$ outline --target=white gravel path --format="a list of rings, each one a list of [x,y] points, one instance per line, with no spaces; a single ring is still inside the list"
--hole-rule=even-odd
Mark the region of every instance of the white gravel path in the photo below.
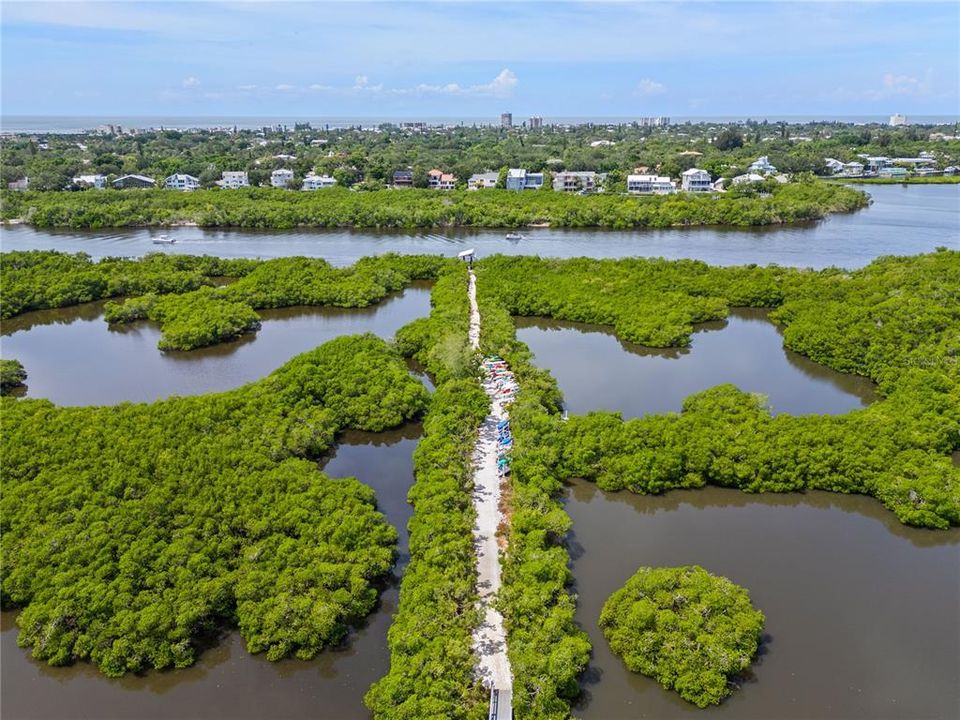
[[[492,383],[485,383],[484,388],[491,400],[491,411],[480,428],[478,441],[474,455],[474,484],[473,499],[478,521],[473,529],[477,556],[478,588],[485,619],[473,633],[473,644],[479,658],[479,672],[485,685],[500,691],[500,717],[509,717],[512,694],[512,672],[507,654],[506,637],[502,614],[491,605],[501,586],[501,571],[496,533],[502,518],[499,508],[500,498],[500,481],[497,470],[497,422],[508,416],[501,402],[495,398],[496,390]],[[471,347],[479,351],[480,317],[476,299],[476,279],[472,269],[469,274],[469,294],[471,309],[469,336]]]

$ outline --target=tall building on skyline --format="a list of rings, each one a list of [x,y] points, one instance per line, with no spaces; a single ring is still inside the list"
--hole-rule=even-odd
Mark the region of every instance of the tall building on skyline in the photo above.
[[[543,126],[543,118],[540,116],[533,116],[529,118],[527,125],[529,129],[541,129]]]
[[[512,122],[512,113],[508,112],[505,112],[501,114],[500,118],[501,128],[511,128],[513,123]]]

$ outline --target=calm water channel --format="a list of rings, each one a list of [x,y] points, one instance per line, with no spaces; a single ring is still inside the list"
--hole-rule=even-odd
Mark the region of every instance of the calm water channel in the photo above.
[[[619,411],[628,418],[650,413],[679,412],[686,396],[723,383],[733,383],[743,390],[766,394],[773,412],[839,414],[864,406],[876,398],[872,383],[864,378],[838,373],[784,348],[780,331],[763,310],[734,308],[726,321],[699,324],[688,348],[653,349],[622,342],[613,333],[612,328],[540,318],[516,318],[518,336],[535,354],[535,363],[549,370],[557,380],[569,411],[578,414],[603,409]]]
[[[942,532],[907,529],[871,498],[820,493],[754,496],[716,488],[646,497],[625,493],[607,494],[582,481],[573,483],[565,503],[575,528],[570,540],[578,601],[577,618],[593,642],[594,652],[577,716],[587,720],[717,717],[757,720],[955,719],[960,709],[960,529]],[[696,563],[749,589],[752,601],[766,616],[764,653],[740,691],[719,707],[701,711],[649,679],[626,670],[596,627],[602,605],[640,566],[676,566]]]
[[[262,329],[232,342],[188,352],[162,352],[156,348],[160,335],[159,327],[146,321],[110,327],[103,319],[103,303],[91,303],[70,308],[29,313],[3,323],[0,344],[3,357],[20,359],[28,373],[27,397],[47,398],[61,405],[113,404],[123,401],[150,401],[173,395],[192,395],[229,389],[262,378],[294,356],[341,335],[371,332],[387,339],[408,322],[429,314],[429,285],[418,282],[400,294],[388,298],[378,305],[361,309],[301,307],[262,311]]]
[[[879,255],[928,252],[939,246],[960,247],[960,185],[920,186],[863,186],[875,201],[869,208],[852,214],[832,216],[823,221],[802,226],[747,229],[704,228],[627,231],[558,230],[533,228],[523,231],[527,238],[519,242],[506,241],[502,230],[425,232],[421,233],[355,231],[276,231],[256,232],[186,228],[95,231],[38,231],[25,226],[5,227],[0,232],[0,243],[4,250],[51,249],[74,252],[83,251],[95,257],[114,255],[134,256],[154,251],[236,257],[320,256],[339,266],[349,264],[361,257],[385,252],[454,254],[467,247],[474,247],[482,255],[497,253],[564,257],[581,256],[612,258],[630,256],[660,256],[668,258],[696,258],[714,264],[777,263],[783,265],[822,267],[833,265],[851,268],[863,266]],[[153,246],[152,238],[162,233],[177,238],[174,246]]]
[[[52,668],[31,659],[27,652],[17,647],[13,612],[3,612],[0,639],[0,684],[3,720],[35,718],[39,720],[186,720],[192,718],[239,720],[301,718],[338,720],[370,717],[361,700],[371,684],[387,672],[389,661],[385,638],[399,596],[396,577],[383,593],[380,606],[363,627],[350,635],[345,648],[322,653],[313,661],[288,660],[273,664],[261,656],[250,656],[237,632],[227,634],[218,645],[202,654],[198,663],[189,669],[111,680],[99,674],[94,667],[83,663],[67,668]],[[413,481],[412,454],[420,434],[420,425],[412,424],[388,433],[347,433],[323,470],[334,477],[353,476],[375,489],[379,508],[399,531],[399,557],[396,575],[400,574],[408,559],[406,528],[411,512],[405,498]]]
[[[577,716],[587,719],[674,718],[714,715],[743,719],[954,718],[960,716],[960,529],[944,533],[910,530],[872,499],[824,494],[756,496],[714,489],[647,497],[599,492],[591,485],[574,481],[565,499],[575,527],[570,539],[582,626],[592,635],[594,653]],[[753,263],[860,267],[879,255],[925,252],[941,245],[960,248],[960,186],[885,186],[867,188],[876,201],[868,210],[803,227],[751,231],[709,229],[627,232],[529,230],[527,240],[510,245],[500,232],[457,233],[450,236],[333,232],[254,233],[176,228],[177,244],[161,251],[250,257],[319,255],[341,265],[377,251],[453,253],[469,245],[484,253],[501,252],[552,255],[693,257],[720,264]],[[381,607],[344,647],[308,662],[271,663],[248,655],[236,633],[229,633],[191,669],[108,681],[88,665],[50,669],[16,647],[12,613],[3,613],[0,646],[0,710],[5,718],[367,718],[361,696],[387,669],[386,634],[397,600],[396,582],[384,590]],[[385,337],[429,309],[428,290],[417,286],[368,310],[291,309],[265,313],[261,331],[237,342],[191,353],[161,353],[156,347],[159,331],[147,322],[112,331],[102,319],[102,304],[27,315],[3,324],[2,355],[21,359],[29,373],[29,397],[47,397],[61,404],[105,404],[224,390],[264,376],[291,357],[340,334],[371,331]],[[688,351],[656,351],[624,345],[602,328],[526,319],[518,320],[519,335],[557,377],[572,412],[610,408],[631,416],[677,409],[688,394],[727,381],[768,396],[775,413],[843,413],[875,399],[869,382],[827,370],[783,349],[781,336],[759,311],[735,311],[728,321],[699,327]],[[762,659],[740,692],[719,708],[700,712],[644,677],[626,672],[595,626],[603,601],[640,566],[696,563],[746,586],[768,622]],[[324,468],[333,476],[354,475],[375,489],[381,510],[400,532],[400,572],[407,559],[407,492],[412,481],[411,457],[420,429],[410,425],[394,433],[348,435]],[[2,249],[50,248],[103,255],[137,255],[157,250],[147,229],[104,233],[45,232],[19,227],[2,229]]]

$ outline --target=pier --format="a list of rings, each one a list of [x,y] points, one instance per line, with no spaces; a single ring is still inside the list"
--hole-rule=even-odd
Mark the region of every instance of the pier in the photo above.
[[[473,529],[477,560],[478,592],[482,615],[481,623],[473,632],[473,645],[478,658],[478,672],[483,683],[491,692],[489,720],[510,720],[512,716],[512,672],[508,656],[503,616],[492,604],[501,586],[501,569],[496,532],[503,518],[500,509],[501,483],[509,472],[509,449],[512,445],[509,433],[508,407],[516,390],[505,364],[498,359],[488,359],[484,364],[484,389],[490,399],[491,409],[480,428],[474,455],[474,478],[473,501],[477,518]],[[469,332],[470,345],[475,351],[480,349],[480,316],[476,298],[476,278],[471,267],[468,288],[471,310]]]

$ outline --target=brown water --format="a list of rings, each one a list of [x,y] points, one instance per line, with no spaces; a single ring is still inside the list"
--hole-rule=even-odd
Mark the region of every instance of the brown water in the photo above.
[[[32,312],[2,323],[1,356],[20,360],[28,373],[26,397],[47,398],[60,405],[113,404],[124,401],[152,401],[172,395],[191,395],[231,389],[265,376],[291,358],[341,335],[371,332],[385,338],[392,337],[400,327],[429,313],[429,283],[416,283],[399,294],[393,295],[376,305],[356,310],[325,307],[298,307],[261,311],[262,329],[231,342],[187,352],[162,352],[156,348],[161,333],[157,325],[145,321],[124,325],[109,326],[103,319],[103,301],[69,308]]]
[[[723,383],[733,383],[744,391],[765,393],[773,412],[839,414],[865,406],[877,398],[872,383],[864,378],[835,372],[783,347],[782,333],[762,309],[733,309],[727,321],[697,325],[690,348],[649,348],[620,341],[609,327],[536,318],[516,318],[517,336],[534,351],[536,364],[549,370],[557,380],[569,412],[579,414],[602,409],[619,411],[627,418],[651,413],[678,412],[686,396]]]
[[[298,255],[322,257],[336,265],[347,265],[364,256],[386,252],[447,254],[452,257],[465,248],[475,248],[481,257],[496,253],[568,257],[584,256],[605,258],[638,257],[692,258],[723,266],[750,263],[821,267],[862,267],[880,255],[928,253],[938,246],[960,247],[960,186],[954,185],[862,186],[874,198],[871,206],[855,213],[834,215],[818,223],[760,228],[677,228],[622,231],[581,229],[525,228],[525,239],[516,243],[505,239],[505,230],[450,229],[442,231],[383,231],[311,230],[273,231],[209,230],[193,227],[106,230],[102,231],[38,230],[25,226],[0,227],[0,243],[4,250],[52,249],[87,253],[95,257],[115,255],[138,256],[151,252],[205,254],[223,257],[280,257]],[[151,240],[162,233],[177,239],[176,245],[157,246]]]
[[[718,488],[673,492],[657,497],[604,493],[588,482],[574,481],[565,502],[575,528],[570,538],[578,602],[577,619],[593,641],[594,652],[584,686],[584,697],[574,714],[584,719],[719,717],[756,720],[955,719],[960,716],[960,529],[943,532],[908,529],[872,498],[815,492],[802,495],[750,495]],[[603,604],[641,565],[674,566],[696,563],[749,589],[753,603],[767,616],[762,654],[739,691],[720,706],[702,711],[648,678],[629,672],[611,651],[596,624]]]
[[[140,720],[280,718],[341,719],[369,718],[361,700],[371,684],[386,673],[389,663],[385,637],[399,596],[397,576],[382,594],[380,606],[361,629],[351,634],[344,648],[324,652],[311,662],[288,660],[276,663],[248,654],[238,633],[227,633],[218,645],[204,652],[193,668],[110,680],[86,663],[64,668],[53,668],[33,660],[26,651],[17,647],[13,612],[3,612],[0,645],[0,710],[4,720],[101,720],[127,718]],[[405,498],[413,481],[412,455],[422,429],[415,423],[394,431],[383,433],[346,433],[332,457],[325,463],[324,471],[335,477],[353,476],[375,489],[379,508],[399,531],[398,577],[409,560],[407,523],[412,512]]]

